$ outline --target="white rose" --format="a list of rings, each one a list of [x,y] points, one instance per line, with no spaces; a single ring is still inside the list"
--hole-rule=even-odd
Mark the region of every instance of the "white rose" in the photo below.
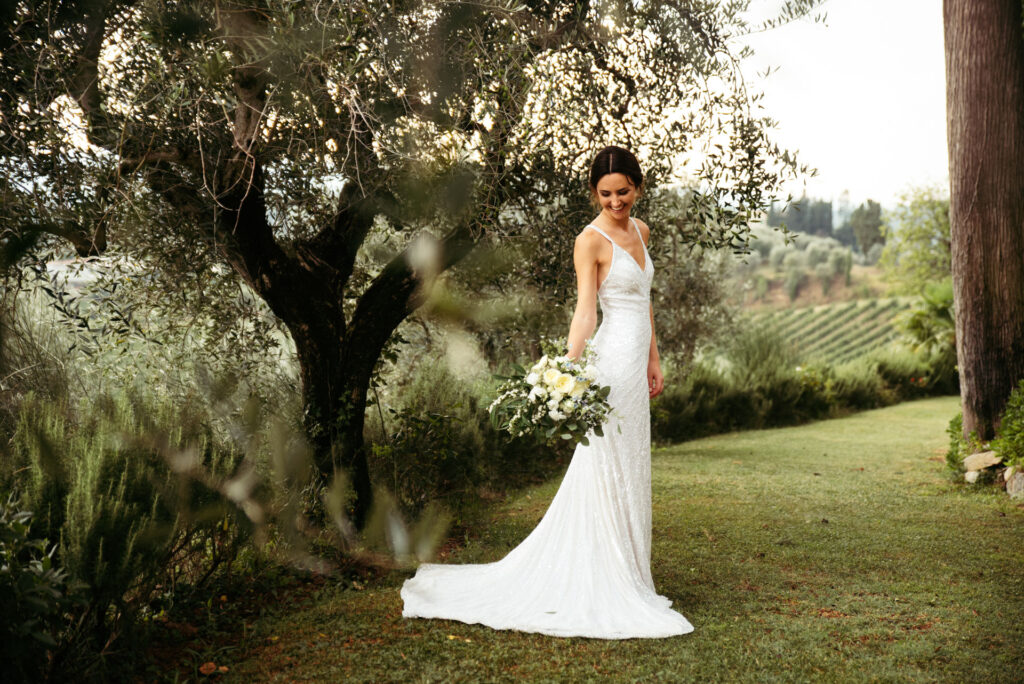
[[[562,375],[561,372],[554,368],[551,368],[544,371],[543,375],[543,379],[546,384],[553,387],[560,376]]]
[[[565,416],[560,412],[556,410],[549,411],[549,415],[553,420],[558,421],[564,420]]]
[[[571,375],[563,373],[558,376],[554,382],[555,389],[563,394],[569,394],[575,387],[575,381]]]
[[[577,397],[583,394],[589,384],[586,380],[581,382],[577,382],[575,386],[570,393],[570,396]]]
[[[526,382],[532,385],[537,385],[540,379],[539,372],[532,372],[526,376]]]

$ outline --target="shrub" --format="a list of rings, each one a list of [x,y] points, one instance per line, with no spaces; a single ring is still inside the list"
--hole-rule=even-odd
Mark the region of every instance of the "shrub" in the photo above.
[[[776,332],[767,328],[754,328],[734,339],[724,353],[728,363],[728,389],[722,396],[731,396],[734,404],[738,402],[736,395],[748,394],[751,398],[742,400],[754,413],[750,416],[731,420],[743,422],[735,427],[759,427],[791,424],[827,414],[828,406],[822,374],[818,369],[806,373],[792,347],[784,344]],[[739,407],[721,408],[726,414]]]
[[[116,636],[153,597],[180,579],[197,579],[222,563],[229,562],[249,530],[248,520],[219,493],[197,478],[182,477],[176,470],[199,468],[224,477],[234,471],[240,456],[229,447],[214,444],[208,418],[189,405],[176,409],[138,395],[98,396],[93,404],[84,402],[75,410],[28,396],[21,406],[4,480],[23,486],[25,504],[35,511],[42,534],[59,540],[58,552],[61,563],[72,575],[89,586],[83,617],[88,633],[104,641]]]
[[[764,259],[759,251],[756,250],[749,253],[744,256],[744,262],[741,262],[741,266],[749,272],[753,272],[762,265]]]
[[[784,288],[788,297],[791,302],[795,300],[806,279],[806,274],[802,269],[796,268],[792,268],[786,272],[784,283]]]
[[[856,410],[862,410],[880,407],[887,404],[883,384],[875,366],[870,360],[862,358],[849,362],[838,367],[832,380],[831,390],[834,401],[838,407]]]
[[[997,439],[993,440],[992,447],[1002,459],[1003,465],[1021,468],[1024,464],[1024,379],[1021,379],[1017,386],[1010,394],[1001,417]]]
[[[771,234],[758,231],[752,231],[752,235],[756,238],[751,241],[751,247],[758,253],[762,260],[768,259],[773,250],[779,243],[777,239]]]
[[[801,361],[790,345],[784,344],[772,329],[753,327],[737,337],[712,360],[705,357],[693,363],[677,382],[668,374],[667,390],[652,402],[652,436],[658,442],[673,442],[732,430],[789,425],[854,410],[870,409],[917,397],[942,393],[940,385],[929,381],[928,360],[905,350],[885,349],[836,367]]]
[[[967,450],[967,443],[963,436],[963,430],[962,413],[959,413],[951,419],[947,427],[947,434],[949,438],[949,446],[945,458],[946,464],[949,470],[956,476],[962,475],[964,471],[963,460],[969,453]]]
[[[845,248],[834,248],[829,251],[826,262],[828,265],[833,276],[837,276],[843,274],[847,271],[847,262],[852,262],[850,255],[849,250]]]
[[[12,310],[0,312],[2,340],[0,348],[0,375],[3,379],[3,391],[0,395],[0,426],[6,435],[11,433],[17,420],[18,407],[22,397],[30,393],[51,400],[57,400],[66,396],[68,387],[71,382],[69,346],[70,342],[62,336],[56,326],[39,320],[39,307],[28,304],[17,306],[10,304]]]
[[[808,246],[806,252],[806,260],[808,266],[813,267],[827,262],[830,252],[829,245],[823,241],[816,241]]]
[[[764,299],[768,291],[768,281],[763,275],[757,275],[756,277],[754,289],[755,293],[755,298],[760,301]]]
[[[652,439],[659,442],[676,442],[732,430],[753,427],[759,423],[762,412],[753,393],[739,390],[718,370],[706,361],[696,361],[686,368],[680,380],[673,380],[674,373],[665,373],[668,380],[666,390],[651,402],[652,423]]]
[[[876,372],[884,386],[884,392],[888,395],[886,403],[895,403],[899,401],[923,397],[930,395],[928,377],[930,369],[926,359],[915,353],[890,348],[875,352],[867,357],[876,364]]]
[[[769,263],[776,271],[781,270],[787,254],[791,251],[790,248],[784,245],[775,245],[771,250],[768,256]]]
[[[430,501],[439,501],[455,509],[474,505],[483,487],[501,489],[518,486],[550,473],[570,455],[575,445],[568,442],[553,449],[539,449],[530,440],[510,438],[492,428],[486,408],[494,398],[496,384],[482,377],[460,378],[454,375],[442,359],[426,356],[415,366],[405,385],[391,387],[389,394],[368,418],[366,436],[370,451],[370,465],[375,481],[386,484],[405,513],[420,512]]]
[[[791,250],[786,253],[783,259],[782,265],[787,271],[798,270],[802,270],[806,269],[808,262],[805,253],[795,250]]]
[[[947,434],[950,440],[945,459],[947,467],[953,479],[962,482],[965,470],[963,461],[965,457],[971,454],[983,451],[989,446],[982,443],[976,432],[972,431],[965,440],[963,433],[962,413],[958,413],[950,422],[947,428]]]
[[[80,586],[68,580],[68,574],[53,560],[56,549],[45,539],[30,536],[31,513],[19,509],[13,493],[0,506],[0,609],[4,618],[0,622],[0,656],[7,676],[20,681],[42,681],[49,675],[48,651],[57,647],[62,626],[62,613],[80,601]]]
[[[845,247],[836,247],[830,250],[827,261],[834,275],[844,275],[845,285],[849,286],[851,281],[851,271],[853,263],[853,255],[850,249]]]
[[[420,511],[431,501],[462,496],[482,479],[484,442],[479,433],[479,427],[474,417],[467,422],[452,414],[461,413],[462,405],[452,405],[443,413],[422,410],[414,407],[389,408],[390,418],[388,440],[384,443],[374,443],[371,448],[375,469],[393,489],[402,508],[407,511]]]
[[[879,260],[884,249],[884,243],[879,243],[875,242],[869,249],[865,257],[865,264],[870,266],[876,264]]]
[[[910,345],[921,353],[930,369],[928,376],[929,386],[939,393],[958,393],[959,381],[956,365],[955,326],[952,284],[950,279],[940,282],[927,283],[918,306],[902,319],[900,327]]]
[[[827,263],[818,263],[815,269],[815,274],[821,284],[823,294],[828,295],[831,288],[834,275],[831,266]]]

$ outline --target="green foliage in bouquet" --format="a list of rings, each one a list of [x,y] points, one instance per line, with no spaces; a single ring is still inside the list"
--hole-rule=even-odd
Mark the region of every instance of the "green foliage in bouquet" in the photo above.
[[[607,398],[611,387],[598,385],[593,349],[587,346],[577,363],[559,352],[567,347],[563,341],[543,339],[540,344],[544,355],[528,369],[514,363],[511,376],[494,375],[504,383],[498,388],[498,396],[488,408],[493,426],[515,437],[532,436],[539,442],[552,444],[560,440],[574,440],[585,445],[589,444],[589,433],[603,437],[603,425],[610,410]]]

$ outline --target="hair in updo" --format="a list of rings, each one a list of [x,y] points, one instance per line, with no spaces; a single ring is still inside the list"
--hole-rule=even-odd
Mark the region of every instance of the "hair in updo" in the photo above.
[[[596,191],[597,184],[603,176],[616,173],[620,173],[624,175],[631,181],[638,191],[642,188],[643,180],[643,174],[636,156],[627,149],[616,146],[607,146],[596,155],[591,166],[589,177],[589,184],[592,191]]]

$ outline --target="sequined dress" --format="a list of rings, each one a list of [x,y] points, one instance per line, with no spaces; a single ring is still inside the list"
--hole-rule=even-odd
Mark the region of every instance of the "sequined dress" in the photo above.
[[[563,480],[546,513],[531,533],[502,559],[493,563],[466,565],[425,564],[402,586],[403,617],[441,618],[548,635],[612,639],[665,637],[689,633],[694,629],[685,617],[671,608],[671,600],[656,593],[650,571],[652,514],[649,400],[646,377],[651,333],[649,306],[653,266],[644,246],[644,267],[600,229],[590,225],[612,243],[613,254],[609,270],[597,291],[603,319],[593,338],[599,383],[612,386],[608,398],[613,410],[600,438],[591,435],[588,446],[578,444]]]

